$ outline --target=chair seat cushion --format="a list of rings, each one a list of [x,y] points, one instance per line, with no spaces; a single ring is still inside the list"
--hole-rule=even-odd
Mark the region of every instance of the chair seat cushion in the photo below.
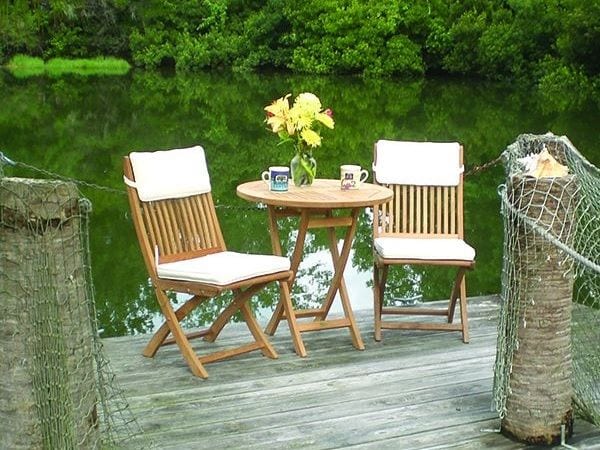
[[[288,258],[274,255],[266,255],[248,254],[225,251],[200,257],[157,265],[157,273],[159,278],[198,282],[223,286],[250,278],[290,270],[290,262]]]
[[[444,238],[426,238],[422,239],[412,238],[390,237],[380,237],[374,239],[374,247],[376,252],[385,259],[406,259],[429,260],[450,260],[473,261],[475,257],[475,250],[462,239]]]

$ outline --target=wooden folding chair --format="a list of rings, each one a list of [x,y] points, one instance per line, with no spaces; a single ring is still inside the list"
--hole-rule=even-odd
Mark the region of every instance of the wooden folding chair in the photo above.
[[[375,340],[381,340],[381,329],[403,329],[461,331],[464,343],[469,341],[466,295],[465,271],[474,267],[475,250],[463,240],[463,147],[458,143],[438,143],[393,141],[379,140],[374,147],[374,161],[373,168],[375,181],[392,189],[395,195],[388,203],[375,207],[373,223],[374,253],[374,314]],[[451,291],[448,305],[446,309],[415,306],[384,306],[384,295],[389,267],[393,265],[432,265],[456,267],[457,271]],[[445,316],[446,322],[432,321],[382,320],[383,315]],[[460,324],[453,323],[454,314],[457,300],[460,306]]]
[[[256,320],[249,305],[250,298],[269,283],[275,281],[279,282],[281,295],[289,298],[288,282],[292,275],[289,259],[282,256],[246,254],[227,251],[213,203],[209,176],[202,147],[152,152],[134,152],[124,158],[124,174],[134,224],[144,261],[153,285],[165,321],[150,340],[143,352],[144,356],[153,357],[161,345],[176,343],[195,376],[208,377],[203,364],[220,360],[259,349],[267,357],[274,358],[278,356]],[[196,337],[203,337],[212,343],[229,320],[239,309],[254,339],[248,344],[199,356],[193,350],[189,340]],[[185,333],[180,322],[198,306],[225,291],[233,291],[233,300],[207,329],[192,333]],[[176,310],[172,307],[167,291],[190,294],[190,298]]]

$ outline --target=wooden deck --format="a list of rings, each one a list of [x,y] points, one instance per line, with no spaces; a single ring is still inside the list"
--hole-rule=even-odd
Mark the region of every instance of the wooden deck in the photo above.
[[[508,439],[497,432],[500,421],[491,407],[493,367],[495,357],[497,304],[495,297],[480,297],[469,300],[471,342],[463,345],[459,333],[384,330],[382,343],[373,341],[372,311],[356,311],[366,348],[360,352],[351,345],[348,329],[303,333],[308,352],[307,359],[295,356],[286,326],[283,322],[272,341],[279,354],[279,359],[271,360],[256,352],[225,361],[208,364],[209,379],[203,380],[192,375],[175,346],[164,347],[152,360],[140,355],[148,336],[103,339],[106,353],[129,402],[131,410],[150,441],[159,449],[226,449],[239,448],[272,449],[306,448],[317,449],[350,448],[373,449],[533,449]],[[567,443],[580,449],[600,449],[600,429],[576,419],[575,436]],[[246,336],[245,327],[233,324],[226,327],[216,344],[194,341],[197,348],[207,345],[226,346]]]

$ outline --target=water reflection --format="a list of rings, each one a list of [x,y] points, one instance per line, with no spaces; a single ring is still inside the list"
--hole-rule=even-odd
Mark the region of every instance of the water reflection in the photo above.
[[[531,93],[495,84],[441,80],[398,81],[337,77],[217,74],[180,75],[136,72],[124,77],[79,77],[15,79],[0,71],[3,100],[0,110],[0,149],[12,159],[68,177],[100,185],[104,189],[82,186],[82,193],[92,200],[91,251],[100,326],[110,336],[150,331],[155,327],[158,308],[148,281],[130,219],[122,181],[121,157],[133,150],[153,150],[202,144],[206,151],[217,211],[229,249],[238,251],[271,252],[266,213],[234,195],[237,184],[257,178],[269,165],[288,165],[292,151],[276,145],[278,139],[264,128],[263,105],[284,94],[312,91],[334,110],[336,126],[317,153],[319,177],[337,177],[341,162],[371,167],[373,142],[381,138],[411,140],[458,140],[465,145],[466,171],[495,158],[523,132],[566,134],[584,155],[594,163],[599,164],[598,105],[579,105],[577,110],[554,110]],[[477,265],[466,281],[469,296],[499,292],[502,257],[502,232],[496,188],[504,179],[501,167],[468,176],[465,187],[465,233],[467,241],[477,249]],[[371,308],[371,224],[368,210],[362,213],[345,277],[354,308]],[[325,232],[316,231],[309,240],[295,293],[301,303],[308,305],[324,296],[332,273]],[[424,299],[447,298],[453,274],[443,269],[400,269],[390,272],[391,296],[400,297],[422,295]],[[272,310],[277,287],[273,286],[257,299],[258,312],[266,318]],[[281,238],[290,253],[297,226],[294,218],[281,222]],[[225,298],[199,311],[192,319],[194,325],[209,321]],[[7,175],[32,177],[40,174],[22,167],[4,169]]]

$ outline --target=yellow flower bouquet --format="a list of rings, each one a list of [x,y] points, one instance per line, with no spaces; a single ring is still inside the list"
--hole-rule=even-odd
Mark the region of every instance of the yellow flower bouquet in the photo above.
[[[320,133],[322,126],[333,130],[334,124],[332,109],[323,109],[320,100],[316,95],[307,92],[299,94],[290,108],[290,94],[276,100],[264,108],[267,115],[265,122],[270,126],[271,130],[279,136],[280,144],[292,143],[295,153],[290,164],[291,176],[296,186],[311,185],[316,175],[316,161],[311,153],[314,148],[321,146],[322,140]]]

